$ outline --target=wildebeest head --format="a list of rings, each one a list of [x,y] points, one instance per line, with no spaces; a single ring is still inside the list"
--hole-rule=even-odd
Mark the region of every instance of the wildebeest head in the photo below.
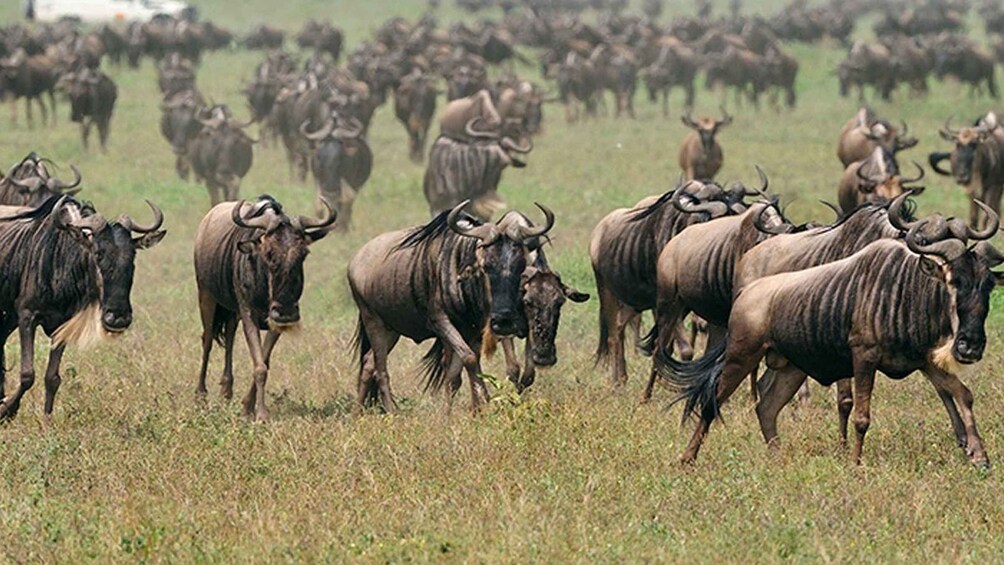
[[[71,121],[78,122],[90,113],[96,94],[96,88],[100,81],[100,75],[86,68],[82,71],[66,73],[61,77],[57,86],[67,94],[71,105]]]
[[[715,142],[715,136],[720,128],[731,124],[733,118],[722,108],[723,118],[716,120],[711,117],[701,117],[695,121],[689,112],[681,117],[681,121],[687,126],[695,130],[699,134],[702,146],[706,153],[712,152]]]
[[[262,261],[268,285],[268,321],[271,326],[278,328],[290,327],[298,323],[300,318],[298,302],[302,294],[304,281],[303,264],[308,254],[309,245],[327,235],[336,218],[336,213],[328,207],[328,216],[321,220],[304,216],[291,218],[285,215],[280,204],[269,196],[262,196],[243,213],[244,201],[237,202],[232,209],[231,218],[235,225],[254,230],[254,238],[239,242],[238,247],[240,252],[256,257]]]
[[[80,184],[81,177],[79,172],[73,165],[69,166],[74,175],[74,180],[70,183],[52,176],[47,165],[52,163],[47,160],[40,158],[34,151],[12,166],[0,181],[0,204],[23,206],[38,206],[53,196],[75,194],[81,190]]]
[[[965,186],[972,181],[976,158],[979,148],[992,134],[992,129],[985,124],[959,129],[953,129],[950,124],[952,118],[948,118],[939,133],[943,139],[954,143],[954,150],[950,153],[932,153],[929,158],[932,168],[941,175],[953,175],[958,183]],[[938,163],[945,158],[950,158],[952,166],[951,173],[939,168]]]
[[[447,219],[450,229],[459,235],[479,239],[476,254],[477,260],[473,270],[483,273],[490,299],[489,327],[496,336],[526,335],[527,324],[522,302],[522,275],[527,265],[528,253],[539,248],[544,243],[544,237],[554,225],[555,216],[547,207],[537,204],[547,219],[543,226],[533,226],[519,213],[509,212],[494,224],[479,224],[461,212],[471,201],[464,201],[449,212]]]
[[[922,193],[925,187],[921,186],[907,186],[923,179],[925,173],[923,168],[918,163],[912,162],[919,173],[914,177],[905,177],[897,171],[892,174],[885,165],[879,166],[877,171],[873,170],[866,172],[866,165],[861,165],[855,170],[858,181],[857,187],[860,192],[866,195],[868,200],[883,202],[891,201],[906,192],[911,192],[915,195]],[[874,155],[884,151],[882,148],[876,148]]]
[[[528,347],[532,347],[531,352],[533,364],[540,366],[553,366],[557,361],[555,342],[562,307],[567,299],[576,302],[584,302],[589,299],[589,295],[567,286],[562,282],[558,273],[546,268],[539,268],[530,266],[523,273],[521,279],[523,302],[528,323]],[[521,382],[522,387],[529,386],[533,382]]]
[[[164,114],[162,130],[163,128],[165,135],[169,136],[173,152],[178,155],[184,154],[189,140],[198,134],[202,126],[196,119],[204,105],[202,97],[197,91],[188,90],[169,96],[161,105],[161,109]]]
[[[154,214],[154,222],[148,226],[137,225],[129,216],[123,215],[113,221],[108,221],[88,205],[80,206],[70,206],[67,197],[63,197],[52,212],[58,227],[70,231],[93,255],[96,262],[100,283],[101,326],[108,332],[117,333],[124,331],[132,324],[132,311],[130,297],[134,276],[134,263],[137,250],[150,248],[160,242],[167,233],[159,228],[163,225],[163,214],[157,206],[147,201]]]
[[[939,215],[910,224],[905,240],[910,250],[922,255],[921,266],[925,273],[944,281],[948,286],[951,299],[953,341],[951,345],[951,355],[958,362],[964,364],[975,363],[982,358],[986,344],[985,322],[989,311],[990,295],[995,286],[1004,283],[1004,274],[990,270],[1004,262],[1004,256],[986,241],[995,235],[999,226],[999,218],[989,207],[977,201],[989,218],[984,230],[973,230],[961,220],[954,218],[945,219]],[[967,247],[968,239],[980,241],[974,247]]]

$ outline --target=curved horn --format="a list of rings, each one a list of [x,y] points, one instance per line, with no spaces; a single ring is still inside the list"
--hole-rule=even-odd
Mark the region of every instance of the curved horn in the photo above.
[[[929,155],[928,161],[933,170],[937,173],[946,176],[951,176],[952,173],[939,167],[939,163],[944,160],[950,158],[951,154],[947,152],[934,152]]]
[[[770,206],[763,206],[758,213],[754,216],[753,223],[755,228],[759,231],[774,235],[789,233],[792,227],[790,224],[783,223],[777,226],[766,226],[763,222],[763,215]]]
[[[715,217],[723,215],[728,212],[728,207],[725,203],[717,201],[690,203],[684,203],[683,198],[685,191],[681,190],[676,190],[673,196],[672,202],[674,207],[678,210],[685,213],[698,213],[705,212]]]
[[[359,137],[362,133],[364,128],[360,120],[354,117],[350,117],[349,120],[350,128],[338,127],[332,130],[331,135],[340,139],[354,139]]]
[[[12,177],[8,177],[9,181],[16,186],[26,189],[31,192],[35,191],[45,184],[45,180],[37,177],[23,180],[16,179]]]
[[[909,197],[913,194],[912,189],[904,192],[891,201],[887,213],[888,219],[891,225],[900,230],[907,231],[924,222],[922,221],[906,221],[902,212],[903,207]]]
[[[249,220],[245,220],[241,215],[241,209],[246,202],[245,200],[241,200],[235,203],[232,209],[231,216],[233,223],[240,227],[251,229],[267,229],[270,222],[269,219],[257,214]]]
[[[470,204],[471,200],[467,199],[456,206],[451,210],[447,217],[447,223],[450,229],[455,233],[462,236],[480,239],[486,245],[491,243],[495,238],[495,233],[492,225],[475,225],[471,227],[463,227],[458,224],[465,207]]]
[[[550,231],[553,227],[555,223],[555,215],[549,208],[535,201],[535,205],[542,211],[545,216],[545,225],[537,227],[525,228],[521,231],[524,240],[536,237],[541,237]]]
[[[969,238],[976,240],[986,240],[992,238],[997,232],[1000,226],[1000,222],[998,214],[993,211],[990,207],[978,199],[972,201],[983,210],[987,217],[987,222],[983,230],[973,230],[971,227],[967,229]]]
[[[873,185],[878,182],[870,176],[863,175],[864,163],[862,163],[856,168],[855,173],[856,177],[860,180],[869,185]]]
[[[699,125],[693,121],[692,116],[690,111],[688,110],[685,114],[681,116],[681,120],[683,124],[693,129],[699,129]]]
[[[502,138],[500,145],[505,149],[518,153],[525,154],[530,152],[533,148],[532,140],[527,136],[523,145],[517,145],[511,137],[506,136]]]
[[[326,200],[322,198],[321,202],[327,210],[327,215],[324,219],[320,219],[303,216],[298,216],[294,223],[303,231],[306,232],[309,230],[313,230],[317,231],[324,230],[334,224],[337,218],[337,212],[330,206]]]
[[[466,122],[464,128],[465,133],[472,138],[477,139],[498,139],[499,135],[497,133],[489,131],[479,131],[474,128],[474,123],[482,119],[481,117],[474,117]]]
[[[902,126],[901,130],[897,136],[901,136],[905,137],[908,133],[908,126],[904,119],[903,121],[901,118],[901,126]]]
[[[307,126],[311,123],[309,119],[304,121],[299,128],[300,133],[309,140],[314,141],[318,141],[327,137],[331,132],[334,127],[334,119],[329,118],[322,127],[313,132],[307,132]]]
[[[901,178],[900,180],[901,184],[907,184],[917,182],[923,179],[925,175],[925,172],[921,165],[915,161],[911,161],[913,165],[917,168],[918,172],[918,176],[914,178]]]
[[[843,212],[835,205],[829,202],[824,200],[820,200],[819,202],[827,207],[835,213],[836,217],[835,221],[839,221],[843,216]]]
[[[767,189],[769,186],[769,180],[764,170],[757,164],[754,165],[762,185],[758,188],[750,189],[743,186],[745,196],[763,196],[764,198],[768,198]]]
[[[75,166],[71,164],[70,168],[74,175],[74,180],[70,184],[55,178],[51,178],[46,181],[46,186],[53,190],[60,190],[71,189],[79,186],[82,179],[80,172]]]
[[[720,127],[721,126],[726,126],[731,124],[733,119],[731,115],[729,115],[724,106],[721,106],[720,109],[723,115],[723,116],[720,120],[716,120],[716,126]]]
[[[164,217],[163,213],[155,204],[148,200],[144,200],[151,209],[154,215],[154,222],[149,226],[144,226],[136,224],[128,215],[123,215],[119,221],[120,224],[131,231],[139,233],[148,233],[156,231],[163,225]]]
[[[915,253],[920,254],[936,255],[946,260],[951,261],[957,258],[967,250],[963,241],[953,238],[941,240],[948,231],[946,219],[936,215],[935,219],[918,223],[911,228],[905,238],[908,248]],[[919,232],[929,221],[933,221],[936,227],[935,231],[936,235],[922,239],[931,239],[936,242],[928,244],[920,241]]]
[[[950,124],[954,116],[955,115],[950,115],[945,121],[943,127],[941,131],[943,134],[947,134],[953,137],[959,134],[959,130],[952,128]]]

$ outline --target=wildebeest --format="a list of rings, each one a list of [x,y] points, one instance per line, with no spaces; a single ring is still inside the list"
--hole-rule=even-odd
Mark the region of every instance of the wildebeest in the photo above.
[[[962,41],[954,41],[937,45],[935,49],[935,58],[934,71],[937,78],[941,79],[945,76],[952,76],[965,83],[970,84],[970,93],[982,92],[984,82],[990,96],[996,99],[999,95],[995,74],[995,66],[996,62],[990,53],[967,40]]]
[[[205,182],[214,206],[220,202],[236,200],[241,180],[247,173],[252,165],[254,141],[242,130],[251,123],[240,123],[233,119],[226,107],[217,105],[203,111],[209,118],[196,117],[203,128],[196,137],[189,143],[188,158],[197,179]]]
[[[340,218],[336,228],[345,231],[350,227],[353,202],[358,192],[369,178],[372,168],[373,156],[367,141],[362,136],[362,124],[355,118],[343,119],[337,112],[333,112],[326,123],[319,130],[312,132],[306,130],[307,121],[301,127],[301,132],[314,147],[310,161],[311,169],[317,187],[319,216],[327,208],[335,210]]]
[[[187,180],[191,167],[189,152],[189,144],[198,136],[203,126],[198,119],[206,105],[202,95],[196,90],[187,90],[176,93],[165,98],[160,107],[162,112],[160,124],[160,130],[164,138],[168,140],[176,157],[175,168],[178,175],[182,180]]]
[[[38,326],[53,340],[45,375],[45,416],[51,417],[55,396],[61,381],[59,368],[66,345],[85,347],[108,335],[124,332],[132,323],[131,292],[136,251],[154,246],[166,233],[160,230],[163,220],[160,210],[150,203],[156,219],[151,226],[139,226],[126,215],[110,222],[92,208],[64,195],[51,197],[37,208],[4,208],[0,213],[0,398],[0,420],[16,416],[23,395],[35,383],[34,339]],[[21,356],[20,380],[16,390],[7,396],[2,389],[6,367],[2,345],[16,328],[19,333]]]
[[[627,379],[624,350],[625,327],[642,313],[656,306],[656,264],[659,253],[665,244],[688,226],[745,210],[741,202],[744,192],[727,192],[716,184],[690,181],[662,195],[645,198],[633,207],[618,209],[606,215],[593,230],[590,240],[590,256],[600,303],[599,322],[599,340],[596,352],[597,364],[611,358],[611,381],[615,387],[623,386]],[[678,339],[681,349],[690,345]]]
[[[679,155],[679,164],[686,180],[712,180],[723,164],[723,154],[722,149],[716,138],[719,129],[732,123],[732,117],[723,110],[723,117],[719,120],[709,117],[703,117],[695,121],[691,118],[689,112],[681,117],[683,123],[693,130],[684,138]]]
[[[981,201],[989,205],[994,212],[999,214],[1004,183],[1004,131],[1001,127],[998,116],[993,111],[978,119],[974,126],[955,129],[951,127],[951,117],[947,120],[939,133],[944,140],[954,143],[952,152],[934,152],[929,155],[929,164],[939,174],[953,176],[958,184],[966,189],[970,198],[970,226],[979,227],[981,221],[976,201]],[[950,159],[951,171],[945,171],[938,164],[945,159]]]
[[[20,50],[0,61],[0,88],[11,101],[11,120],[16,123],[16,102],[18,98],[25,98],[27,122],[29,127],[33,126],[32,100],[36,101],[41,109],[43,126],[48,120],[48,110],[42,99],[43,94],[48,93],[53,117],[53,125],[57,121],[54,89],[57,80],[56,63],[51,57],[42,54],[28,55],[24,50]]]
[[[871,45],[858,40],[851,48],[846,58],[840,62],[838,69],[839,85],[839,93],[842,98],[848,96],[851,88],[857,86],[859,94],[858,99],[864,101],[864,89],[866,85],[872,85],[883,100],[890,101],[892,92],[896,85],[896,77],[895,62],[889,49],[882,44]]]
[[[162,94],[166,97],[181,91],[195,89],[195,83],[196,79],[194,65],[190,60],[183,58],[179,53],[173,53],[157,64],[158,78],[158,86]]]
[[[242,42],[245,48],[254,50],[257,49],[280,49],[285,39],[285,32],[279,29],[266,25],[259,25],[248,33],[245,37]]]
[[[577,121],[580,117],[579,104],[583,104],[586,116],[596,117],[597,97],[600,87],[595,68],[588,58],[570,50],[565,58],[560,62],[555,72],[559,91],[559,97],[566,108],[566,121],[570,123]]]
[[[768,443],[776,440],[776,413],[792,396],[807,374],[826,386],[853,374],[854,384],[854,423],[857,435],[852,457],[860,464],[863,441],[870,422],[870,403],[876,370],[898,380],[921,369],[938,388],[948,391],[960,412],[965,434],[964,448],[972,463],[986,467],[989,463],[973,419],[971,393],[956,375],[961,366],[981,360],[986,343],[985,323],[992,289],[1004,277],[989,270],[1004,261],[1004,256],[986,242],[968,249],[967,239],[982,240],[994,236],[1000,223],[993,213],[986,231],[957,234],[950,220],[937,216],[913,224],[903,241],[884,239],[873,243],[848,258],[809,269],[762,278],[743,287],[732,307],[728,339],[696,363],[679,364],[670,376],[686,401],[685,413],[699,416],[698,427],[680,460],[693,462],[712,421],[741,380],[766,356],[768,365],[778,371],[774,379],[782,382],[760,401],[773,407],[770,411],[757,408],[762,431]]]
[[[641,73],[651,102],[655,103],[660,93],[662,98],[662,110],[664,118],[669,116],[669,94],[672,87],[682,87],[685,92],[684,108],[690,110],[693,106],[695,93],[694,84],[694,79],[698,69],[697,56],[691,49],[675,38],[666,38],[664,43],[660,47],[659,53],[655,61],[643,69]]]
[[[876,147],[881,147],[885,149],[888,156],[894,158],[897,152],[914,147],[918,142],[916,137],[908,137],[908,127],[904,121],[899,129],[878,116],[870,108],[862,107],[854,116],[846,122],[842,128],[838,142],[837,155],[844,167],[867,158],[871,155]]]
[[[289,217],[274,198],[264,195],[253,202],[222,203],[213,207],[203,219],[196,234],[194,258],[202,324],[202,358],[196,394],[204,396],[209,357],[214,340],[222,344],[225,350],[225,365],[221,382],[221,395],[228,400],[232,397],[233,387],[232,357],[237,324],[241,323],[254,366],[252,384],[243,404],[243,413],[260,421],[267,419],[268,413],[265,403],[265,388],[272,351],[281,334],[296,327],[301,319],[299,303],[304,283],[303,264],[311,244],[325,236],[337,218],[333,210],[322,220],[301,216]],[[260,330],[268,330],[262,343]]]
[[[430,75],[416,70],[402,78],[398,87],[394,89],[394,111],[397,118],[404,126],[409,137],[409,155],[411,160],[416,163],[422,163],[426,139],[432,118],[435,112],[437,91]]]
[[[96,125],[102,151],[106,151],[111,119],[118,94],[117,87],[110,77],[101,71],[84,67],[81,71],[64,74],[59,81],[61,87],[68,95],[71,107],[71,121],[81,123],[82,142],[85,150],[88,148],[91,126]]]
[[[917,176],[910,178],[903,178],[895,161],[888,158],[888,154],[883,147],[876,147],[871,155],[866,159],[852,163],[847,166],[840,179],[838,189],[838,200],[840,208],[845,213],[853,210],[863,203],[871,201],[881,202],[890,201],[907,191],[912,191],[916,196],[923,191],[923,187],[910,187],[909,184],[920,181],[924,176],[924,170],[918,163],[913,163],[918,170]]]
[[[340,57],[343,41],[343,33],[328,22],[319,22],[312,19],[304,23],[303,27],[296,37],[297,45],[302,48],[311,48],[329,54],[333,60],[337,63]]]
[[[75,166],[69,165],[75,179],[71,182],[66,182],[52,176],[51,161],[41,158],[36,152],[31,152],[20,161],[14,164],[0,180],[0,206],[37,207],[54,196],[65,195],[73,195],[80,191],[81,176]]]
[[[438,370],[430,373],[428,386],[436,390],[442,386],[444,377],[460,367],[466,369],[472,392],[472,406],[476,411],[489,396],[481,376],[480,355],[482,332],[487,326],[497,337],[526,334],[527,326],[521,293],[521,278],[527,267],[528,254],[542,245],[555,220],[553,213],[539,204],[547,219],[543,226],[531,226],[523,215],[511,211],[495,223],[482,224],[462,211],[467,203],[462,202],[448,212],[439,213],[430,223],[413,229],[389,232],[372,239],[359,250],[349,264],[348,279],[359,313],[357,344],[359,350],[358,409],[379,401],[386,412],[395,410],[387,369],[387,357],[402,335],[418,342],[436,337],[443,348],[451,351],[448,363],[442,364],[440,355],[432,354]],[[460,386],[459,379],[450,379],[450,402]]]

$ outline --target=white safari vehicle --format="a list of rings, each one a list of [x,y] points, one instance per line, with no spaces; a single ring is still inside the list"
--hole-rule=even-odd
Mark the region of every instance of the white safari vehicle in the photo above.
[[[145,22],[158,15],[166,15],[181,17],[195,10],[187,3],[175,0],[24,0],[25,17],[42,22],[52,22],[65,18],[73,18],[88,23],[139,21]]]

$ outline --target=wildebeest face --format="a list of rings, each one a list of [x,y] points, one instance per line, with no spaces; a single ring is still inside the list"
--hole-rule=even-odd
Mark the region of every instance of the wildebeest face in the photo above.
[[[987,133],[977,128],[965,128],[956,134],[947,136],[942,131],[942,136],[956,144],[951,156],[952,172],[958,182],[963,185],[967,185],[972,181],[977,151],[981,143],[985,140]]]
[[[576,302],[585,302],[590,296],[565,286],[555,272],[530,268],[523,274],[523,303],[528,324],[528,347],[532,347],[531,354],[534,365],[551,366],[557,362],[555,342],[562,307],[567,299]],[[531,383],[523,383],[527,386]]]
[[[526,335],[527,323],[521,301],[521,276],[526,267],[526,246],[505,236],[501,236],[488,245],[479,247],[479,261],[487,279],[490,298],[490,328],[494,334],[503,337],[518,335]]]
[[[134,278],[134,263],[137,250],[149,248],[160,242],[167,233],[163,231],[153,231],[134,238],[130,229],[116,222],[111,222],[105,228],[93,235],[93,248],[99,272],[101,276],[101,323],[108,332],[123,332],[131,325],[132,315],[130,296]]]
[[[989,313],[990,295],[995,286],[1004,282],[1004,277],[991,271],[987,259],[969,250],[961,256],[947,263],[944,268],[946,279],[954,299],[957,322],[952,350],[953,357],[962,364],[975,363],[982,358],[986,344],[985,322]]]
[[[288,221],[279,223],[275,228],[265,233],[254,245],[266,268],[269,292],[268,320],[270,324],[280,327],[294,325],[300,321],[299,302],[303,290],[304,280],[303,264],[309,252],[308,247],[312,239],[294,228]],[[247,252],[249,247],[241,249]]]

